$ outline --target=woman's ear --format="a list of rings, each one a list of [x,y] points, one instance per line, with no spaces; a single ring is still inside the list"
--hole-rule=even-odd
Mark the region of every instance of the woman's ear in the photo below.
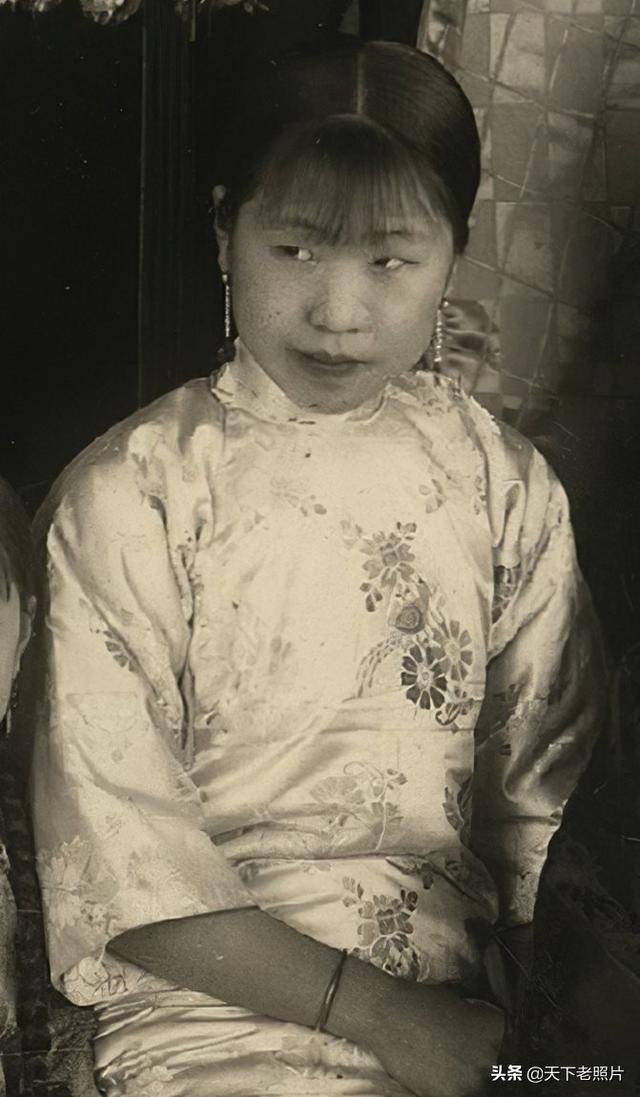
[[[224,205],[226,194],[226,188],[222,185],[218,185],[213,188],[212,194],[215,218],[214,222],[215,232],[218,248],[218,262],[222,272],[228,272],[229,268],[230,238],[229,222],[225,216]]]

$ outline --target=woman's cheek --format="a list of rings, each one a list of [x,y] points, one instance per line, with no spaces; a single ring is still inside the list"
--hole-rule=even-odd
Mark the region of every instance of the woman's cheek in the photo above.
[[[416,353],[418,357],[422,354],[430,342],[435,324],[437,308],[431,300],[422,298],[410,301],[405,298],[386,314],[384,326],[395,341],[399,341],[407,347],[407,353]]]
[[[238,281],[234,298],[234,309],[238,323],[242,322],[245,326],[266,328],[275,321],[281,312],[283,297],[274,281],[267,277],[258,277],[248,272],[244,272],[244,277]]]

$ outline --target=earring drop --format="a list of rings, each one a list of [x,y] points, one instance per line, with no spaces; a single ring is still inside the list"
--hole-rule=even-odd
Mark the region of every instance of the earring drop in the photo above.
[[[232,337],[232,314],[231,291],[230,280],[228,272],[224,271],[222,274],[222,280],[224,288],[224,340],[222,345],[217,352],[217,362],[220,367],[234,360],[235,356],[235,346]]]
[[[448,301],[443,299],[437,311],[435,326],[431,346],[432,353],[433,367],[436,371],[440,370],[444,357],[445,329],[444,309],[448,308]]]

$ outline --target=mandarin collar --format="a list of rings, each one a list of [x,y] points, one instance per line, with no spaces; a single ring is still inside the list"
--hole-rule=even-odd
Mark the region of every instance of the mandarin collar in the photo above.
[[[244,344],[237,339],[235,359],[211,375],[211,390],[223,404],[242,409],[258,419],[272,422],[319,426],[328,429],[339,427],[344,424],[369,421],[383,407],[389,387],[389,382],[381,390],[355,409],[340,413],[324,412],[302,407],[291,400],[263,369]]]

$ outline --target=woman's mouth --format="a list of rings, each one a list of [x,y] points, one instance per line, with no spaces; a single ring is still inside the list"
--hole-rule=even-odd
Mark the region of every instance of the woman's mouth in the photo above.
[[[325,372],[338,373],[348,373],[354,370],[362,364],[361,360],[352,357],[341,355],[332,355],[324,351],[314,351],[310,352],[297,350],[294,353],[302,360],[303,364],[307,364],[316,369],[319,369]]]
[[[327,352],[321,351],[311,352],[309,356],[323,364],[337,365],[346,364],[354,364],[360,360],[350,356],[340,355],[332,355]]]

